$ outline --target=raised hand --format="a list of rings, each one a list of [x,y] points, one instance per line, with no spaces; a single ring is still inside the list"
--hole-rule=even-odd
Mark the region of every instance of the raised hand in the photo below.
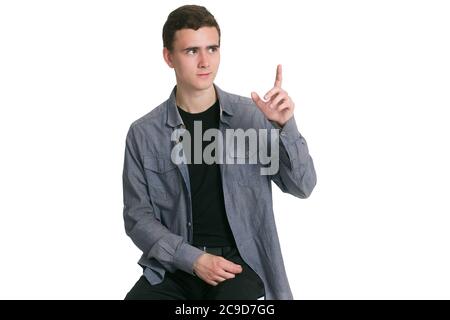
[[[262,100],[256,92],[252,92],[251,95],[252,99],[255,103],[260,109],[266,117],[268,119],[274,121],[282,127],[289,119],[293,116],[294,112],[295,105],[291,98],[289,97],[287,92],[281,88],[282,82],[282,67],[280,63],[277,67],[276,76],[275,80],[274,87],[265,94],[263,98],[267,101]]]

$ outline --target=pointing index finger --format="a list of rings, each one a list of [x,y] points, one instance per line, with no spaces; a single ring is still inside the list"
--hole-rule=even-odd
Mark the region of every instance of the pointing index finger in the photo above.
[[[276,87],[281,87],[282,83],[282,68],[281,64],[278,64],[277,66],[276,77],[274,85]]]

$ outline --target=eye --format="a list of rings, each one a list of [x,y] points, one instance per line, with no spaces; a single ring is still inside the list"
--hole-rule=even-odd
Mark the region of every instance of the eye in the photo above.
[[[215,52],[219,49],[216,47],[211,47],[210,50],[210,52]]]
[[[196,49],[189,49],[188,51],[187,49],[187,54],[190,55],[195,54],[197,52]]]

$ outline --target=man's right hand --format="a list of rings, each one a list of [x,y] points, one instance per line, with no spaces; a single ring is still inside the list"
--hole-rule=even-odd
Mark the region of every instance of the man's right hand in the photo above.
[[[220,256],[216,256],[208,253],[204,253],[194,262],[194,271],[196,275],[209,284],[215,286],[221,282],[235,277],[235,274],[242,272],[242,267],[238,264],[236,264]]]

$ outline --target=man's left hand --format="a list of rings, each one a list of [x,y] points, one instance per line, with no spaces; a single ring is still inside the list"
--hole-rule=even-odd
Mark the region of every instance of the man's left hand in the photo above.
[[[252,92],[251,95],[252,99],[266,117],[268,120],[274,121],[282,127],[292,117],[293,117],[295,105],[291,98],[289,97],[287,92],[281,88],[282,82],[282,67],[280,63],[277,67],[275,83],[273,88],[266,93],[264,97],[265,101],[260,98],[256,92]]]

